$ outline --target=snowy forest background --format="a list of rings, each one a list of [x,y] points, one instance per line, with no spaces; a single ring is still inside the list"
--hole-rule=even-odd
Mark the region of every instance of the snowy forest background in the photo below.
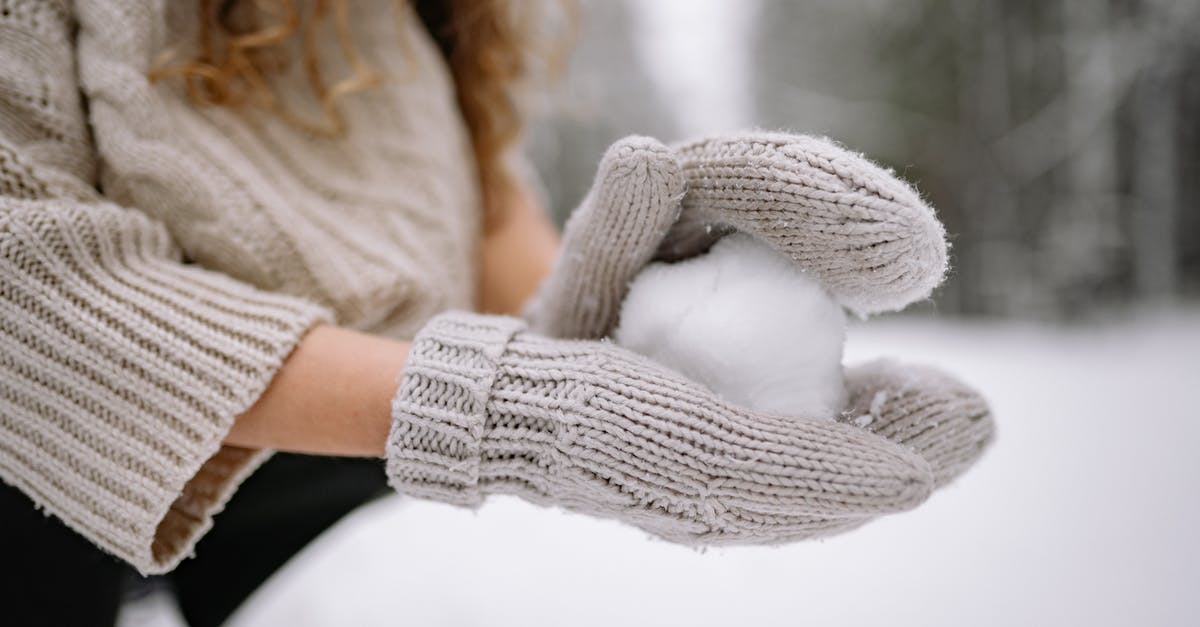
[[[980,389],[994,410],[998,439],[977,466],[914,511],[889,516],[840,537],[779,547],[725,548],[699,552],[653,540],[631,527],[494,496],[477,512],[396,496],[381,499],[346,518],[288,564],[233,617],[234,627],[352,625],[699,626],[970,625],[1196,625],[1200,577],[1200,414],[1193,393],[1200,379],[1200,9],[1195,0],[584,0],[576,50],[565,79],[540,105],[528,146],[551,206],[560,221],[583,196],[605,147],[620,136],[638,132],[669,140],[756,126],[828,135],[895,168],[929,197],[952,235],[954,271],[947,285],[915,313],[853,323],[848,332],[847,364],[886,355],[942,367]],[[170,595],[159,593],[127,604],[121,627],[181,625]]]
[[[605,146],[621,136],[636,132],[669,140],[753,126],[827,135],[897,170],[927,196],[952,234],[954,270],[935,300],[938,312],[1060,319],[1086,318],[1115,306],[1141,303],[1168,304],[1200,295],[1200,2],[1181,0],[1029,0],[998,2],[951,0],[768,0],[737,2],[656,0],[639,2],[583,1],[577,48],[565,80],[542,105],[530,146],[556,214],[562,217],[582,198]]]

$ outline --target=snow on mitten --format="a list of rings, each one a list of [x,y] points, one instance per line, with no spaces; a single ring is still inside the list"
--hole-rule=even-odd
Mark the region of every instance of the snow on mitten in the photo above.
[[[977,461],[994,438],[994,424],[989,406],[977,390],[936,368],[886,359],[880,359],[846,369],[847,409],[842,419],[915,450],[930,463],[934,475],[935,487],[941,487],[959,476]]]

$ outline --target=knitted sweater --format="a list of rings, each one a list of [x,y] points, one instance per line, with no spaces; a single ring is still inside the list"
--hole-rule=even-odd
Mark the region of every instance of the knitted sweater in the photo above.
[[[190,59],[197,24],[195,2],[0,0],[0,421],[0,477],[94,543],[147,573],[168,571],[187,555],[244,476],[269,454],[221,445],[235,417],[253,404],[305,331],[321,321],[408,338],[434,313],[472,305],[480,210],[469,144],[444,61],[414,14],[388,0],[352,3],[351,27],[356,47],[386,78],[382,86],[341,101],[349,132],[338,139],[314,138],[262,112],[192,107],[177,81],[150,84],[146,72],[165,50]],[[272,83],[279,98],[306,115],[317,111],[298,62]],[[319,33],[323,71],[332,79],[349,75],[330,23]]]

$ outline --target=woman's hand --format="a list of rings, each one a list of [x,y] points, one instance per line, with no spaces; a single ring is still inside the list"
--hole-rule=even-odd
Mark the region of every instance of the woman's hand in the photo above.
[[[517,316],[549,273],[559,247],[559,235],[553,223],[529,190],[520,185],[500,190],[495,190],[486,196],[501,205],[488,210],[496,215],[485,228],[479,258],[479,287],[477,301],[479,312]]]
[[[846,199],[794,188],[797,184],[767,185],[754,209],[738,205],[723,215],[718,193],[689,200],[684,195],[684,172],[752,169],[762,156],[738,153],[734,166],[693,156],[682,169],[674,151],[644,137],[621,141],[607,153],[590,195],[569,222],[555,270],[529,311],[531,334],[513,319],[445,316],[428,325],[409,354],[410,345],[325,326],[308,334],[264,395],[236,424],[226,440],[228,444],[331,454],[381,454],[389,425],[393,481],[404,491],[460,502],[476,502],[488,491],[520,492],[533,500],[624,518],[668,537],[699,542],[771,541],[844,531],[876,515],[910,507],[972,465],[992,437],[992,418],[980,395],[951,377],[919,366],[881,362],[847,370],[849,409],[839,425],[755,414],[733,407],[661,366],[604,343],[553,340],[545,334],[599,340],[614,326],[627,281],[672,240],[682,199],[685,217],[706,214],[720,224],[738,223],[794,252],[829,246],[828,257],[872,258],[840,238],[787,236],[801,219],[817,220],[814,229],[832,222],[827,214],[810,214],[798,198],[823,197],[826,211],[845,210],[842,224],[855,226],[854,215],[870,215],[879,225],[912,224],[917,231],[888,235],[891,241],[867,248],[889,254],[928,237],[929,227],[917,205],[896,208],[874,199],[872,211],[914,212],[916,217],[889,219],[854,206],[866,192],[852,189]],[[942,275],[939,263],[917,265],[923,270],[886,276],[910,278],[892,283],[891,303],[911,285]],[[867,278],[881,271],[873,262],[860,268],[845,260],[841,276]],[[589,468],[590,478],[562,474],[564,467]],[[833,229],[848,238],[864,238],[859,228]],[[767,217],[783,210],[788,216],[780,226]],[[711,178],[694,184],[717,190]]]
[[[994,425],[989,406],[977,391],[948,374],[928,366],[881,359],[846,369],[848,404],[842,419],[916,451],[930,464],[936,489],[944,486],[967,470],[976,462],[993,439]]]
[[[415,337],[393,408],[394,423],[387,445],[387,468],[391,485],[402,493],[468,506],[478,505],[488,493],[515,494],[533,502],[621,520],[672,541],[693,544],[775,543],[821,535],[855,526],[874,516],[910,509],[924,500],[935,485],[931,464],[913,450],[850,424],[759,414],[728,404],[699,385],[645,358],[605,342],[554,339],[529,332],[523,320],[450,311],[435,318]]]
[[[908,184],[863,158],[824,139],[788,134],[754,132],[687,142],[669,148],[651,138],[631,137],[617,142],[605,154],[591,191],[566,224],[562,247],[553,271],[525,312],[533,330],[555,337],[601,339],[614,329],[629,281],[653,258],[684,258],[702,252],[720,236],[739,229],[760,238],[818,277],[843,305],[862,314],[900,308],[928,296],[947,271],[944,230],[934,213]],[[986,402],[975,391],[950,376],[922,366],[879,362],[846,371],[850,404],[845,419],[919,452],[930,463],[939,488],[974,464],[992,438],[994,426]]]
[[[900,309],[929,295],[946,274],[947,250],[943,228],[932,210],[910,186],[883,169],[825,139],[799,135],[753,132],[686,142],[670,148],[648,137],[630,137],[616,142],[604,155],[591,191],[566,223],[561,251],[550,274],[525,312],[535,330],[555,337],[599,339],[613,330],[630,280],[654,257],[680,259],[702,252],[718,238],[734,230],[749,233],[793,259],[804,271],[813,273],[842,305],[860,314]]]
[[[325,455],[361,456],[382,456],[387,433],[391,424],[390,407],[409,349],[409,343],[327,325],[318,325],[305,334],[265,391],[249,409],[238,417],[224,439],[225,444],[250,449],[269,449]]]

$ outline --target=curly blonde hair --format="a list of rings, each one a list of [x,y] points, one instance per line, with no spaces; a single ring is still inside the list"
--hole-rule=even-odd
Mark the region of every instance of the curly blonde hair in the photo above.
[[[348,0],[315,0],[309,13],[303,16],[293,0],[199,0],[198,54],[186,63],[170,64],[168,56],[156,62],[149,75],[153,81],[180,77],[190,100],[197,106],[259,106],[298,128],[324,137],[343,134],[346,124],[338,104],[341,98],[377,85],[382,78],[355,49],[349,27]],[[415,11],[445,57],[452,72],[459,107],[469,131],[487,208],[494,209],[488,195],[511,187],[514,179],[505,164],[505,154],[521,134],[522,124],[516,93],[530,75],[533,61],[541,58],[548,75],[561,68],[557,63],[574,33],[575,11],[573,2],[562,2],[566,36],[549,45],[534,30],[541,25],[540,3],[524,0],[413,0]],[[309,85],[320,106],[321,116],[315,119],[298,115],[272,92],[266,77],[283,69],[288,61],[281,47],[296,35],[302,37],[303,63]],[[331,83],[323,76],[316,51],[316,32],[320,24],[332,17],[342,54],[353,69],[351,75]],[[398,13],[407,0],[396,0]]]

